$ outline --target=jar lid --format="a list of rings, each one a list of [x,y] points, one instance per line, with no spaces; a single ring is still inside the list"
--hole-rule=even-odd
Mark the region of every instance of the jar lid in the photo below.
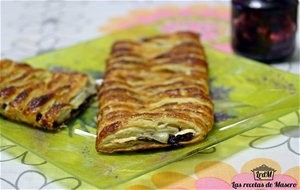
[[[258,9],[268,9],[281,8],[285,8],[293,6],[298,6],[298,0],[233,0],[231,1],[235,4],[238,4],[243,7],[245,8]]]

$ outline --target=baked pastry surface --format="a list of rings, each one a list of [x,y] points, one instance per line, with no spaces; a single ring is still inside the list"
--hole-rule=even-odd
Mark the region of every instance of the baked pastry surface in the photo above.
[[[84,108],[84,106],[92,96],[96,95],[97,89],[93,80],[87,75],[78,73],[54,72],[50,72],[44,69],[33,68],[27,64],[21,63],[16,63],[10,60],[1,60],[0,63],[0,114],[11,120],[28,124],[32,126],[46,130],[57,130],[66,121],[79,112],[79,110]]]
[[[173,34],[156,36],[137,41],[126,40],[115,42],[112,47],[111,53],[106,64],[106,70],[103,83],[99,91],[99,104],[98,125],[96,147],[97,151],[107,153],[123,151],[130,151],[165,147],[198,142],[204,139],[208,132],[212,129],[213,123],[213,105],[209,95],[208,78],[208,69],[204,50],[200,43],[198,34],[190,32],[178,32]]]

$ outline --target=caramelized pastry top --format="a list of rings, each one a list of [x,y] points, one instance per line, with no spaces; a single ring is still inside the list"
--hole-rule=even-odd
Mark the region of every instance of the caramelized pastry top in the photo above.
[[[51,130],[57,129],[66,119],[70,117],[72,111],[78,109],[80,105],[84,102],[89,95],[94,94],[96,90],[95,86],[87,75],[78,73],[50,72],[44,69],[33,68],[27,64],[21,63],[16,63],[10,60],[1,60],[0,63],[0,106],[1,104],[0,113],[1,114],[10,119],[26,123],[36,127]]]
[[[198,34],[190,32],[179,32],[174,34],[157,36],[137,41],[126,40],[117,42],[113,44],[110,56],[107,60],[104,81],[99,92],[99,104],[98,127],[97,150],[105,152],[111,152],[102,147],[103,140],[109,135],[123,129],[133,127],[145,127],[143,128],[157,127],[163,123],[175,126],[181,130],[188,128],[200,129],[206,133],[211,130],[213,122],[213,105],[209,96],[208,81],[208,69],[203,48],[200,43]]]

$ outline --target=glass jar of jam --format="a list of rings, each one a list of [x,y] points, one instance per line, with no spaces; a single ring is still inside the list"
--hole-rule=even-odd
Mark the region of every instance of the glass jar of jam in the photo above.
[[[257,60],[265,62],[274,62],[281,61],[291,56],[295,48],[297,24],[297,18],[298,0],[232,0],[232,46],[235,52],[241,55]]]

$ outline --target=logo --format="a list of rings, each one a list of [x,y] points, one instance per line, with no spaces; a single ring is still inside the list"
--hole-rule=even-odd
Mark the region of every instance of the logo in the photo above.
[[[237,190],[241,188],[242,189],[246,188],[250,190],[265,189],[270,188],[274,189],[274,188],[283,190],[282,189],[286,188],[288,189],[293,188],[293,189],[297,187],[297,181],[293,178],[287,175],[283,174],[277,174],[275,175],[276,170],[274,168],[270,167],[265,164],[263,164],[249,171],[250,172],[241,173],[237,175],[232,178],[232,184],[231,182],[232,188],[233,188]]]
[[[271,181],[275,178],[274,177],[276,170],[272,168],[267,166],[267,165],[264,164],[260,166],[251,170],[253,174],[254,180],[259,181]]]

